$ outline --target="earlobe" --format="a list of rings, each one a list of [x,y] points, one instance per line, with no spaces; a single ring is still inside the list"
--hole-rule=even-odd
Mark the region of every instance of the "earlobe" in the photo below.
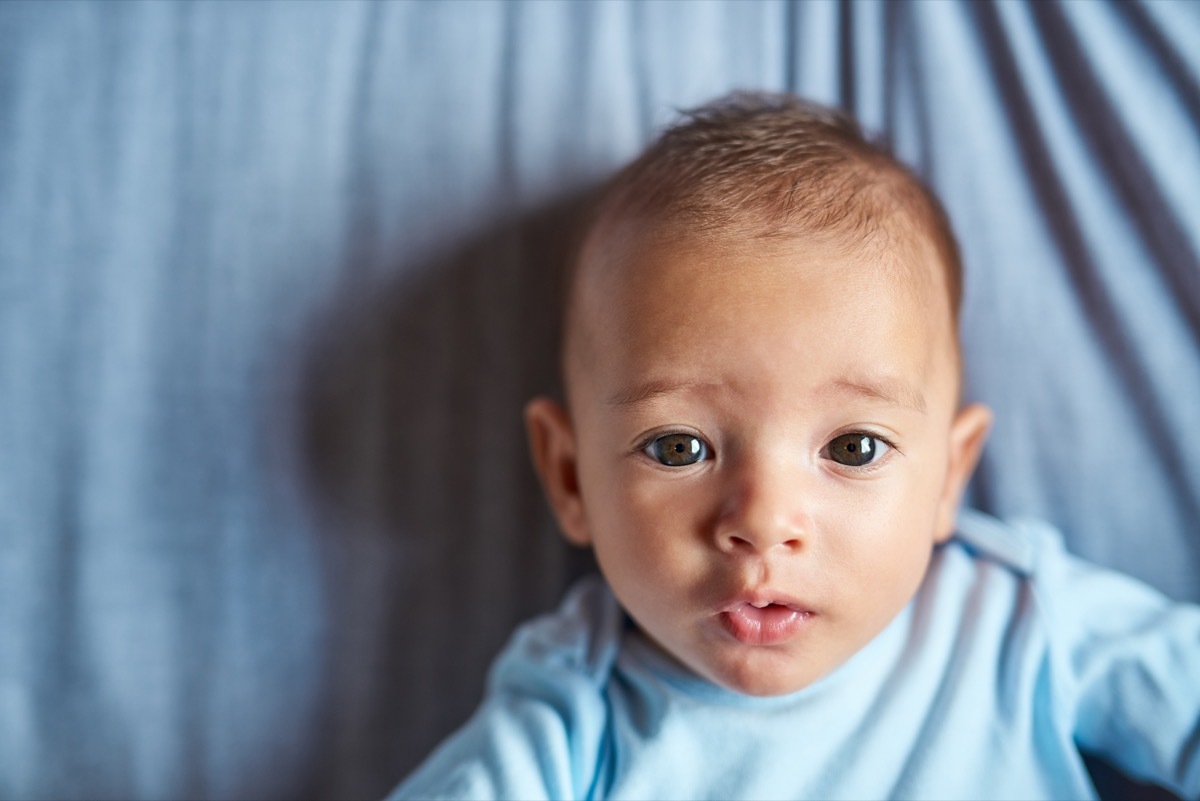
[[[955,522],[963,491],[977,464],[992,424],[993,416],[989,408],[981,404],[972,404],[960,409],[951,425],[948,466],[939,506],[935,531],[935,542],[943,542],[949,539],[954,532]]]
[[[584,546],[591,544],[578,477],[575,437],[572,424],[564,407],[552,398],[541,396],[531,400],[525,405],[524,416],[531,458],[544,490],[564,537],[573,544]]]

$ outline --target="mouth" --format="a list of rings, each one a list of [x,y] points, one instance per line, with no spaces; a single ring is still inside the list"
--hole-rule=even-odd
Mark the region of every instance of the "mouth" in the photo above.
[[[771,599],[760,596],[736,600],[723,608],[718,616],[723,627],[733,638],[744,644],[761,646],[778,644],[793,638],[806,628],[816,614],[790,599],[779,598]]]

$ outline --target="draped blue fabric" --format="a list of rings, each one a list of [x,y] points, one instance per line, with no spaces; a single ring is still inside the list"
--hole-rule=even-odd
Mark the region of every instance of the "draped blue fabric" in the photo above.
[[[500,3],[0,3],[0,798],[364,798],[383,794],[477,702],[485,666],[516,620],[551,607],[583,561],[558,541],[525,456],[519,408],[530,394],[555,388],[555,273],[582,198],[675,113],[733,88],[787,89],[851,110],[929,180],[946,203],[964,248],[967,395],[992,404],[998,420],[971,497],[985,511],[1045,517],[1062,528],[1073,551],[1147,579],[1175,597],[1200,601],[1200,2],[557,2]]]

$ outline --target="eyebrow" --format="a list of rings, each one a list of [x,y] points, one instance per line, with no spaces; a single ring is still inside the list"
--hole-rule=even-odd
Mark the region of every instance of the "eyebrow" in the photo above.
[[[900,408],[908,409],[925,414],[926,406],[924,394],[907,382],[900,379],[885,376],[872,378],[838,379],[830,383],[828,391],[834,394],[855,396],[878,401]]]
[[[900,408],[925,413],[926,405],[924,395],[909,383],[893,377],[840,378],[830,383],[821,393],[863,398],[881,402]],[[717,387],[716,383],[682,380],[648,380],[609,396],[608,404],[619,408],[634,406],[650,401],[658,397],[689,389]]]
[[[647,380],[632,387],[613,394],[608,400],[609,405],[620,407],[627,407],[641,404],[661,396],[678,392],[682,390],[697,388],[716,387],[720,385],[711,382],[680,380]]]

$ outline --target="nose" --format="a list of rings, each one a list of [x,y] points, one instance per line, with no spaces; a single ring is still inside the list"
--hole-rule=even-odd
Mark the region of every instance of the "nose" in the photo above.
[[[802,549],[811,532],[812,524],[806,509],[808,498],[801,481],[791,474],[796,471],[762,465],[748,466],[742,470],[729,499],[718,518],[715,529],[718,549],[727,553],[758,554],[765,555],[771,552],[794,552]]]

